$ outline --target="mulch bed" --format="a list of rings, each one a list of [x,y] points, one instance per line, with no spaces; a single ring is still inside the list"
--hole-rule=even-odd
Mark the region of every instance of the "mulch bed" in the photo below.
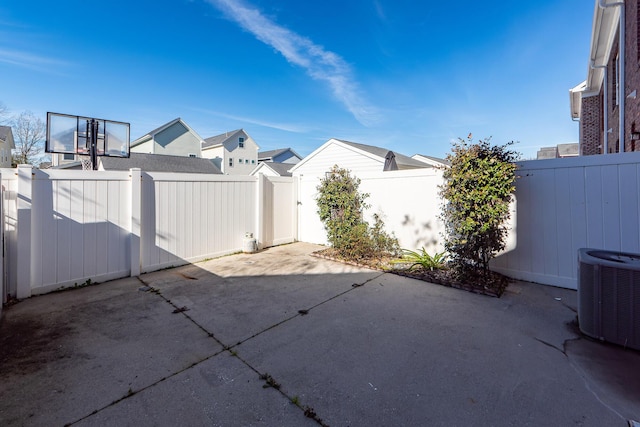
[[[364,259],[357,262],[352,260],[347,260],[343,258],[332,248],[327,248],[313,253],[310,255],[356,266],[365,267],[427,282],[463,290],[470,292],[498,298],[503,294],[509,282],[509,278],[496,272],[490,272],[490,277],[488,285],[481,285],[480,272],[469,275],[463,280],[457,276],[453,270],[449,269],[443,269],[427,270],[420,267],[407,268],[403,268],[402,264],[393,263],[394,259],[390,258],[386,258]]]

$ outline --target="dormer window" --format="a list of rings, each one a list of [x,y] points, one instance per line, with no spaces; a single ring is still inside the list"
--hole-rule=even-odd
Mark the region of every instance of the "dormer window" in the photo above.
[[[245,138],[243,137],[239,137],[239,145],[238,143],[239,148],[244,148],[244,144]]]

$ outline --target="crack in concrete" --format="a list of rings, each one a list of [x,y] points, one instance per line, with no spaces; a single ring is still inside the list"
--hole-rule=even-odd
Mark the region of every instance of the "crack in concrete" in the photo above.
[[[354,291],[372,281],[377,279],[386,273],[383,272],[361,283],[355,283],[350,288],[312,306],[307,309],[299,310],[296,314],[285,319],[253,335],[230,346],[225,344],[211,332],[201,325],[194,319],[183,309],[164,296],[160,290],[150,285],[138,276],[137,279],[146,287],[145,291],[158,295],[162,300],[174,308],[174,313],[178,313],[182,315],[222,347],[222,350],[216,352],[192,364],[140,389],[134,391],[130,389],[126,395],[100,408],[93,411],[87,415],[64,425],[70,426],[78,423],[139,393],[149,389],[159,384],[225,352],[236,358],[243,364],[261,378],[267,377],[272,378],[269,374],[260,372],[248,362],[241,357],[232,349],[297,317],[306,315],[312,310],[346,294]],[[290,396],[281,389],[281,386],[274,389],[302,411],[305,417],[312,419],[318,423],[321,427],[328,427],[316,413],[314,409],[308,406],[304,406],[298,401],[297,397]]]

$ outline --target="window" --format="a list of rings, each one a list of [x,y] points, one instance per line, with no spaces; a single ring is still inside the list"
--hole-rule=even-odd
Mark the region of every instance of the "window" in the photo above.
[[[229,160],[229,167],[233,167],[233,158],[230,157]]]
[[[64,153],[63,156],[63,160],[74,160],[75,155],[71,153]]]
[[[255,160],[251,160],[251,163],[254,164],[255,164]]]
[[[239,148],[244,148],[244,144],[245,138],[243,137],[239,137]]]
[[[241,157],[238,161],[239,164],[242,164],[243,163],[243,159]]]

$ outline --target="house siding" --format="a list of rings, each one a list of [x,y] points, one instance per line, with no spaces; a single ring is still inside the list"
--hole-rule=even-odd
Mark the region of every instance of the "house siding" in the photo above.
[[[222,145],[202,150],[202,156],[213,160],[214,164],[220,168],[224,174],[231,175],[250,175],[258,164],[258,145],[253,139],[243,131],[224,141]],[[244,147],[239,147],[239,138],[244,138]],[[229,166],[229,158],[233,159],[233,166]],[[242,158],[242,163],[239,162]]]
[[[154,144],[152,139],[149,139],[149,140],[130,148],[130,151],[133,152],[147,154],[153,154],[153,144]]]
[[[273,162],[292,164],[297,164],[300,160],[299,158],[289,151],[287,151],[273,158]]]
[[[228,167],[228,159],[225,163],[225,174],[236,175],[249,175],[256,168],[258,161],[258,146],[254,140],[243,131],[232,139],[225,142],[225,150],[226,160],[230,157],[234,159],[234,167]],[[239,147],[239,138],[244,137],[244,147]],[[243,163],[239,163],[241,159]]]
[[[194,135],[181,123],[178,122],[156,134],[154,139],[155,141],[153,148],[155,154],[186,156],[194,153],[197,157],[201,157],[201,147],[200,140]]]
[[[223,163],[225,153],[224,147],[220,146],[218,147],[210,148],[202,150],[202,157],[204,158],[211,159],[214,164],[224,173],[226,169],[226,164]]]

